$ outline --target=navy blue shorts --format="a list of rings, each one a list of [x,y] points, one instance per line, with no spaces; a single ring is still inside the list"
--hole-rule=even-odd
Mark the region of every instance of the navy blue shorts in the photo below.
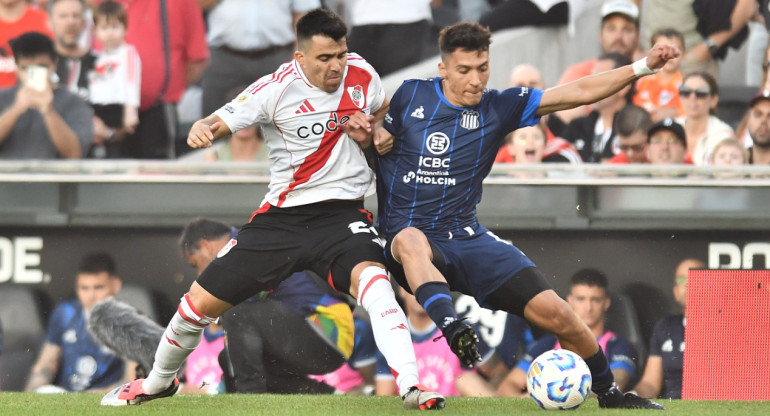
[[[496,310],[501,310],[522,315],[524,307],[528,301],[538,293],[551,288],[541,273],[522,272],[526,270],[536,270],[535,264],[519,249],[509,242],[501,239],[480,224],[476,229],[467,228],[462,234],[439,236],[435,234],[426,235],[433,251],[433,263],[446,279],[452,290],[474,297],[480,306]],[[392,257],[391,238],[386,245],[385,255],[388,269],[399,284],[409,290],[402,266]],[[511,299],[503,305],[499,302],[489,303],[488,298],[506,284],[515,285],[516,299]]]

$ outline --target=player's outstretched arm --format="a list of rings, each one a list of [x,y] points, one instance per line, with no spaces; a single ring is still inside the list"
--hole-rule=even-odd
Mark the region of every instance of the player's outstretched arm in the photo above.
[[[213,114],[205,118],[197,121],[196,121],[191,128],[187,140],[188,145],[192,148],[206,148],[211,146],[214,140],[230,135],[232,133],[226,123],[218,116]]]
[[[547,89],[543,94],[536,115],[542,116],[553,112],[572,108],[582,105],[590,104],[612,95],[642,76],[653,74],[662,68],[668,60],[678,57],[681,53],[678,48],[670,45],[656,44],[648,52],[646,57],[629,65],[612,70],[585,77],[572,82]]]

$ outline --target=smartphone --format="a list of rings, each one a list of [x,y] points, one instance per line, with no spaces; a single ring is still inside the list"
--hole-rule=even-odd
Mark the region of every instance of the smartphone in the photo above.
[[[48,67],[36,65],[32,65],[27,67],[26,72],[27,74],[26,85],[36,90],[41,91],[45,90],[47,85],[48,79]]]

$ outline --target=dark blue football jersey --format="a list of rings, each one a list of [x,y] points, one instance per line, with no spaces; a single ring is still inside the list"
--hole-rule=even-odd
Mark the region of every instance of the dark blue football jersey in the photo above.
[[[503,91],[485,90],[479,105],[465,108],[452,105],[442,93],[441,78],[405,81],[393,95],[383,126],[395,137],[392,150],[378,159],[377,186],[379,203],[378,226],[387,238],[408,226],[417,227],[427,234],[453,232],[477,225],[476,208],[482,197],[482,182],[489,172],[506,134],[520,127],[535,125],[540,118],[535,115],[543,91],[529,88],[511,88]]]

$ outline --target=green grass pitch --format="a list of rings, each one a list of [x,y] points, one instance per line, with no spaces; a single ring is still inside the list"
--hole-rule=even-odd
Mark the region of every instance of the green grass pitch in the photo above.
[[[403,415],[418,412],[402,410],[400,399],[394,397],[329,396],[313,395],[220,395],[216,396],[182,395],[125,408],[111,408],[98,406],[102,395],[89,393],[40,395],[42,394],[0,392],[0,415],[5,416],[43,415],[48,416],[68,415],[79,416],[104,415],[148,415],[219,416],[252,415],[331,416],[354,415]],[[645,413],[666,416],[770,415],[770,402],[682,401],[659,400],[667,408],[666,412],[599,409],[596,399],[589,399],[570,415],[627,415]],[[546,415],[529,399],[487,398],[464,398],[448,397],[446,409],[442,410],[441,415],[495,416]]]

